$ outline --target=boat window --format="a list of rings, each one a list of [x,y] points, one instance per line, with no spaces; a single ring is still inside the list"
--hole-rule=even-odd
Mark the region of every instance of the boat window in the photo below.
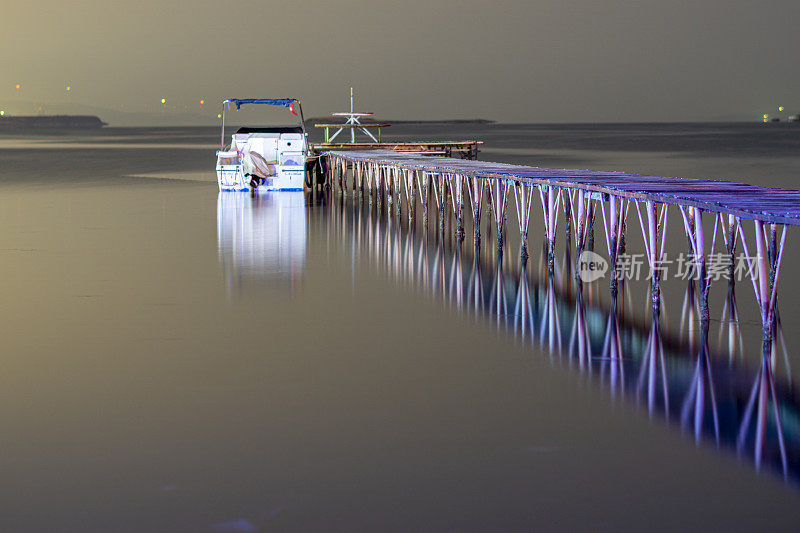
[[[238,165],[239,161],[238,154],[237,155],[233,155],[228,157],[224,157],[220,156],[219,159],[219,164],[222,165]]]

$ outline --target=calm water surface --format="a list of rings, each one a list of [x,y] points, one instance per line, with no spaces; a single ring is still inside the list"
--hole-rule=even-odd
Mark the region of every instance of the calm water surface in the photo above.
[[[0,270],[4,303],[0,328],[4,342],[0,412],[3,428],[0,531],[465,531],[673,529],[794,530],[800,515],[800,403],[796,391],[800,319],[795,297],[800,254],[790,231],[780,291],[781,329],[765,372],[760,350],[760,325],[750,282],[712,286],[712,323],[705,337],[691,311],[695,293],[684,279],[665,283],[665,313],[656,325],[650,320],[644,283],[626,285],[615,308],[601,282],[576,291],[561,233],[555,276],[548,276],[536,243],[544,231],[538,217],[531,220],[531,259],[521,266],[513,235],[501,262],[491,250],[491,235],[478,254],[348,196],[295,194],[250,196],[218,193],[213,172],[215,128],[111,129],[85,135],[0,137]],[[626,170],[692,177],[716,177],[798,189],[800,127],[701,124],[604,126],[436,125],[393,127],[395,138],[484,139],[483,159],[549,166]],[[750,393],[765,380],[775,391],[784,437],[778,438],[774,402],[746,417]],[[668,249],[677,253],[686,243],[673,225]],[[631,248],[641,247],[641,238],[632,231]],[[605,357],[613,346],[623,358]]]

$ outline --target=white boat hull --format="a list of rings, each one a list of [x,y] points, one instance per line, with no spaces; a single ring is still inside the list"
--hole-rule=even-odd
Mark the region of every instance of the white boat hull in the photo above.
[[[292,132],[261,131],[269,128],[256,131],[240,131],[232,136],[230,149],[226,151],[218,151],[216,169],[220,191],[248,191],[254,189],[262,191],[293,190],[303,190],[305,179],[305,151],[306,141],[304,134]]]
[[[289,168],[278,169],[275,175],[264,178],[264,183],[256,186],[256,189],[260,191],[281,190],[304,190],[305,170],[302,166]],[[246,175],[240,165],[229,167],[217,165],[217,171],[218,183],[220,191],[248,191],[252,189],[251,184],[251,177]]]

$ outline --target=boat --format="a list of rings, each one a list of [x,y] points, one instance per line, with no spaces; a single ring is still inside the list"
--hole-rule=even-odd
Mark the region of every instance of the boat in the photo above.
[[[220,149],[216,152],[217,158],[216,169],[220,191],[232,191],[302,190],[305,182],[307,154],[307,137],[300,101],[294,98],[272,99],[251,99],[227,99],[222,102],[222,126]],[[287,107],[291,113],[299,117],[299,125],[264,127],[242,127],[232,134],[230,144],[225,147],[225,115],[234,105],[237,111],[244,105],[252,104]]]

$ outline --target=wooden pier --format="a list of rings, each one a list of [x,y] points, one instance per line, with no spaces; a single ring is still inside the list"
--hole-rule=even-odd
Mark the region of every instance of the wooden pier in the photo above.
[[[444,234],[446,210],[452,209],[456,224],[454,232],[459,242],[464,239],[464,210],[468,211],[474,223],[474,242],[479,247],[482,214],[487,206],[496,230],[498,253],[503,252],[507,227],[507,207],[509,196],[513,197],[521,239],[521,257],[527,260],[527,236],[533,197],[539,197],[546,234],[548,261],[552,266],[560,212],[564,213],[566,236],[575,245],[577,262],[592,237],[597,218],[601,218],[606,254],[613,273],[617,271],[619,257],[625,249],[625,236],[631,206],[635,209],[644,241],[651,282],[653,312],[658,313],[660,298],[660,280],[670,208],[677,213],[699,273],[701,320],[709,321],[708,293],[712,279],[708,272],[709,256],[714,252],[719,229],[733,270],[735,252],[739,241],[746,256],[756,258],[750,276],[761,315],[765,347],[771,341],[779,277],[788,225],[800,225],[800,191],[777,189],[724,181],[673,178],[616,172],[531,167],[382,150],[332,150],[323,153],[326,163],[326,186],[369,196],[370,202],[392,204],[392,210],[399,216],[405,211],[410,220],[414,220],[417,204],[422,208],[424,226],[428,225],[427,214],[432,195],[438,212],[439,230]],[[744,228],[745,221],[753,222],[755,255],[751,256]],[[713,219],[713,235],[706,235],[703,226],[704,215]],[[611,275],[612,296],[616,296],[616,276]]]
[[[311,149],[317,156],[330,151],[373,150],[387,150],[409,154],[419,154],[430,156],[452,157],[470,160],[476,160],[482,141],[422,142],[330,142],[326,141],[321,143],[311,143]]]

